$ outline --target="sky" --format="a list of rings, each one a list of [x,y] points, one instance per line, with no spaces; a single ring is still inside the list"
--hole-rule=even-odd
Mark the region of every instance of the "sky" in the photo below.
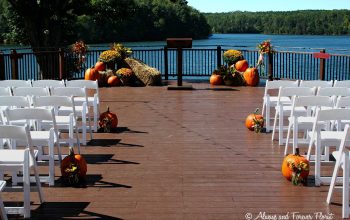
[[[191,0],[187,0],[189,5],[195,8],[201,12],[219,12],[242,11],[282,11],[305,10],[310,9],[314,10],[319,9],[324,9],[328,10],[337,9],[350,9],[350,0],[242,0]]]

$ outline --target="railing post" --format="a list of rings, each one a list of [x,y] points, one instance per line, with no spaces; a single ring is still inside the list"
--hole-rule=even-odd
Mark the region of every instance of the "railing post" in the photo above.
[[[164,74],[165,80],[168,80],[168,47],[166,46],[164,46],[164,72],[165,70]]]
[[[3,52],[0,52],[0,80],[5,80],[5,69],[4,56]]]
[[[326,63],[324,58],[321,58],[320,61],[320,80],[325,80],[325,67]],[[325,53],[325,49],[323,49],[319,52],[321,53]]]
[[[63,48],[59,48],[58,52],[59,58],[59,79],[61,80],[65,78],[64,69],[64,50]]]
[[[182,73],[183,57],[183,50],[180,46],[178,49],[177,47],[177,84],[178,86],[182,86]]]
[[[273,52],[266,53],[268,54],[268,78],[271,82],[273,79]]]
[[[221,66],[222,61],[221,60],[221,54],[222,50],[221,52],[221,46],[217,46],[217,68],[219,69]]]
[[[22,57],[20,54],[18,54],[16,50],[11,50],[10,58],[11,60],[12,75],[12,79],[16,79],[20,78],[18,77],[19,73],[18,66],[18,59]]]

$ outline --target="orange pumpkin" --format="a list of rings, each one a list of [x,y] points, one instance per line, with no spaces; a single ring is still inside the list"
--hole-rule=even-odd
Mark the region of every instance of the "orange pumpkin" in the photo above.
[[[98,80],[100,76],[98,71],[95,68],[91,67],[92,68],[88,68],[85,73],[85,80],[94,80],[92,81]]]
[[[257,69],[257,68],[252,67],[247,69],[246,70],[243,75],[244,79],[245,79],[246,85],[251,86],[257,86],[259,83],[259,73]]]
[[[213,74],[212,76],[211,74],[210,80],[210,84],[213,85],[222,85],[223,83],[223,79],[221,75],[219,75]]]
[[[264,119],[262,115],[256,113],[259,111],[258,107],[254,113],[247,116],[245,123],[246,126],[249,130],[257,132],[261,132],[262,129],[264,125]]]
[[[245,60],[239,60],[241,61],[237,61],[235,64],[235,69],[240,72],[242,72],[246,71],[246,70],[248,67],[249,66],[247,61]]]
[[[294,154],[290,154],[285,157],[282,164],[282,174],[287,180],[292,181],[293,185],[297,185],[302,182],[305,181],[309,174],[309,161],[304,157],[299,154],[299,148],[296,148],[296,153]]]
[[[61,172],[63,179],[64,183],[67,185],[75,185],[80,183],[85,180],[86,175],[87,171],[87,165],[86,160],[81,156],[83,155],[75,154],[73,148],[70,148],[69,155],[64,158],[61,163]]]
[[[120,80],[117,76],[110,76],[107,81],[107,84],[110,86],[120,86],[122,84]]]
[[[106,70],[106,66],[103,62],[100,61],[96,62],[96,63],[94,68],[98,71],[105,71]]]
[[[112,128],[113,129],[117,128],[118,122],[118,120],[117,115],[109,111],[109,107],[107,107],[107,111],[100,114],[99,121],[99,127],[105,132],[110,132]]]

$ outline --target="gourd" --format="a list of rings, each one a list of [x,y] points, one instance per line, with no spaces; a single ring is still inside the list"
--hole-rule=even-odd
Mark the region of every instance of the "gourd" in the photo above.
[[[106,70],[106,66],[105,63],[104,63],[100,61],[96,62],[96,63],[94,68],[98,71],[105,71]]]
[[[83,157],[83,156],[79,154],[75,154],[73,148],[70,148],[69,155],[64,158],[61,163],[61,172],[63,179],[64,183],[67,185],[76,185],[84,181],[86,176],[87,170],[87,165],[86,161]]]
[[[117,115],[111,112],[110,113],[109,107],[107,107],[107,111],[100,114],[99,121],[99,127],[105,132],[109,132],[113,129],[117,128],[118,122],[118,120]]]
[[[253,67],[247,69],[246,70],[243,75],[244,79],[246,83],[246,85],[251,86],[257,86],[259,83],[260,77],[259,79],[259,74],[257,68]]]
[[[110,86],[120,86],[122,84],[120,80],[117,76],[110,76],[107,81],[107,84]]]
[[[290,154],[285,157],[282,163],[282,174],[287,180],[292,181],[293,185],[297,185],[301,183],[302,182],[306,182],[306,178],[308,177],[309,173],[309,161],[304,157],[299,154],[299,148],[296,148],[296,153],[294,154]]]
[[[221,75],[219,75],[213,74],[212,76],[211,74],[210,80],[210,84],[213,85],[222,85],[223,83],[223,79]]]
[[[249,66],[247,60],[239,60],[241,61],[237,61],[235,64],[235,69],[240,72],[242,72],[246,71],[246,70]]]
[[[262,115],[260,114],[258,114],[259,109],[257,108],[254,113],[248,115],[246,119],[245,124],[248,129],[252,131],[254,131],[258,133],[261,132],[262,129],[264,125],[264,119]]]
[[[99,75],[100,76],[98,71],[93,67],[89,68],[88,68],[85,73],[85,80],[92,80],[94,81],[99,79]]]

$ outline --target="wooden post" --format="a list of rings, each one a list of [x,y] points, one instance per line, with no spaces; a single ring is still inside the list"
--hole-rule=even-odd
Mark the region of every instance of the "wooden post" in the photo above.
[[[0,54],[0,80],[5,80],[5,66],[4,59],[4,55],[1,51]]]
[[[321,58],[320,61],[320,80],[325,80],[325,67],[326,63],[324,58]],[[325,49],[323,49],[319,52],[321,53],[325,53]]]
[[[11,60],[12,75],[12,79],[19,79],[18,74],[19,76],[18,72],[19,74],[18,67],[18,59],[22,57],[22,56],[18,54],[16,50],[11,50],[10,58]]]
[[[221,58],[221,46],[217,46],[217,68],[220,69],[221,65],[221,61],[222,63]]]
[[[61,80],[66,78],[64,69],[64,50],[63,48],[59,48],[58,52],[59,60],[59,79]]]
[[[177,84],[178,86],[182,86],[182,64],[183,66],[182,58],[183,52],[182,48],[177,48]]]
[[[168,80],[168,47],[166,46],[164,46],[164,72],[165,70],[164,74],[165,80]]]
[[[268,79],[271,81],[273,81],[273,54],[274,53],[270,52],[268,54]]]

